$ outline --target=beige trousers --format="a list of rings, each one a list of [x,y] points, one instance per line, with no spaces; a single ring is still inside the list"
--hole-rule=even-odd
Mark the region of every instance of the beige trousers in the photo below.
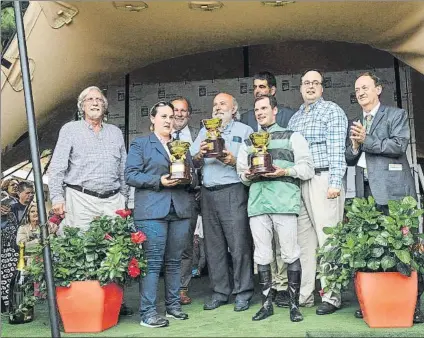
[[[278,291],[282,291],[287,290],[288,285],[287,270],[287,264],[283,261],[281,257],[280,244],[277,233],[274,229],[273,240],[273,246],[274,260],[271,264],[272,280],[273,288]]]
[[[254,252],[254,263],[264,265],[271,264],[274,260],[274,252],[273,244],[274,230],[278,235],[280,246],[280,254],[283,261],[290,264],[297,260],[300,256],[300,248],[297,242],[297,219],[296,215],[280,214],[267,214],[250,217],[250,226],[255,247]]]
[[[307,306],[313,304],[314,300],[313,292],[315,288],[316,270],[316,251],[318,244],[321,248],[327,237],[323,231],[323,227],[334,226],[343,219],[345,196],[344,190],[342,187],[339,198],[333,199],[327,199],[328,181],[329,172],[324,172],[314,176],[311,180],[302,182],[302,199],[305,205],[302,205],[298,220],[298,242],[301,249],[301,253],[300,257],[302,268],[302,275],[300,303]],[[340,307],[341,303],[340,295],[330,292],[323,295],[322,300],[332,304],[337,307]],[[321,286],[324,287],[322,279]]]
[[[66,212],[63,222],[66,226],[77,227],[84,231],[88,230],[90,222],[97,216],[101,216],[105,215],[110,216],[117,216],[115,212],[116,210],[125,208],[125,197],[120,193],[117,194],[108,198],[102,199],[80,192],[71,188],[66,188],[65,207]]]

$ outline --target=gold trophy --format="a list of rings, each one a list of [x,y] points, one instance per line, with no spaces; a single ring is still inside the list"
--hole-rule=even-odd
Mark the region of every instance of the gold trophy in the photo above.
[[[170,158],[171,162],[170,169],[170,179],[178,179],[180,180],[179,184],[187,184],[191,182],[191,174],[190,167],[186,160],[186,153],[190,147],[190,143],[188,142],[177,140],[175,140],[166,144],[170,152]]]
[[[250,157],[250,169],[249,169],[252,174],[262,174],[274,172],[275,170],[272,164],[272,156],[267,151],[267,145],[269,144],[270,134],[267,132],[262,131],[253,133],[249,136],[254,148],[253,155],[252,153]]]
[[[203,119],[202,122],[206,129],[207,130],[205,142],[207,142],[208,146],[207,154],[206,152],[203,157],[210,158],[214,158],[223,156],[223,151],[225,148],[225,143],[224,139],[220,135],[220,131],[218,130],[222,124],[222,120],[219,118],[214,118],[210,119]]]

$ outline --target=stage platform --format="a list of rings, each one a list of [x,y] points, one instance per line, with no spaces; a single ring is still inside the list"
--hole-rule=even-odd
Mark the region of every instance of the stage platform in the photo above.
[[[62,333],[62,337],[188,337],[420,337],[424,337],[424,324],[418,324],[406,329],[371,329],[360,319],[356,319],[353,315],[357,305],[357,300],[352,290],[344,294],[343,308],[333,314],[324,316],[316,316],[315,311],[316,307],[310,308],[301,308],[304,315],[304,321],[299,323],[293,323],[289,321],[288,309],[275,308],[274,315],[261,322],[253,322],[251,318],[260,306],[259,292],[256,290],[250,309],[244,312],[233,312],[233,304],[229,304],[212,311],[203,311],[203,303],[209,294],[209,281],[207,276],[200,279],[193,279],[190,294],[193,299],[193,303],[182,308],[189,314],[189,319],[185,321],[170,320],[170,327],[151,329],[139,325],[139,316],[137,312],[139,299],[137,284],[133,284],[125,293],[126,302],[136,313],[131,317],[121,318],[118,325],[101,333],[93,334],[68,334]],[[7,323],[7,317],[2,316],[1,337],[50,337],[50,332],[47,303],[45,302],[36,306],[35,320],[28,324],[12,326]],[[161,277],[159,299],[159,311],[164,312],[164,292],[163,281]]]

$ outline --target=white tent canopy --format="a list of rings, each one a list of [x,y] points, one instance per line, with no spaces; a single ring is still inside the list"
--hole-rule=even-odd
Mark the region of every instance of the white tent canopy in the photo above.
[[[260,1],[225,1],[220,9],[209,11],[190,9],[188,1],[146,1],[147,8],[143,10],[144,2],[138,1],[116,2],[109,1],[95,2],[90,1],[72,2],[32,1],[24,18],[33,89],[35,112],[39,126],[53,121],[52,111],[62,103],[74,99],[87,83],[99,83],[113,76],[120,75],[159,61],[180,56],[232,47],[297,40],[341,41],[366,44],[389,52],[420,72],[424,74],[424,1],[401,2],[381,1],[293,2],[281,7],[266,6]],[[12,145],[27,129],[17,42],[15,38],[3,57],[13,63],[9,70],[2,66],[1,89],[1,139],[3,152]],[[206,1],[213,4],[217,1]]]

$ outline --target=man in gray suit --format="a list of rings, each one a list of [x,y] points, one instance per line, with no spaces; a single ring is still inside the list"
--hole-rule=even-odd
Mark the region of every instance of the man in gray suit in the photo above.
[[[280,251],[280,246],[277,234],[275,234],[273,243],[275,255],[275,260],[271,265],[272,269],[273,283],[273,298],[277,306],[282,307],[289,307],[289,298],[287,290],[288,283],[287,274],[287,266],[281,258]],[[253,93],[254,99],[264,95],[276,95],[277,85],[275,76],[271,73],[267,71],[263,71],[254,75],[253,80]],[[294,115],[295,111],[278,104],[278,112],[276,116],[276,123],[281,127],[286,128],[291,117]],[[255,116],[254,109],[252,109],[241,115],[240,122],[249,125],[256,133],[260,127]]]
[[[198,215],[200,211],[199,194],[196,194],[195,203],[193,204],[192,217],[191,216],[189,231],[185,248],[182,254],[181,267],[181,276],[180,301],[183,306],[191,303],[191,299],[188,294],[188,287],[191,280],[192,274],[193,245],[194,235]],[[174,140],[180,140],[188,142],[192,144],[197,137],[199,129],[188,125],[192,111],[192,107],[190,101],[184,97],[176,97],[170,102],[174,107],[173,131],[172,135]]]
[[[187,98],[179,96],[173,99],[171,103],[174,107],[173,137],[175,139],[180,139],[183,141],[187,141],[191,143],[196,139],[200,129],[188,125],[191,115],[192,111],[192,107],[190,102]]]
[[[379,78],[369,71],[358,77],[355,83],[355,89],[356,97],[363,111],[355,120],[350,123],[350,136],[346,146],[346,161],[349,166],[355,166],[356,174],[355,178],[356,192],[356,197],[364,197],[373,196],[380,211],[388,215],[388,200],[399,200],[406,196],[416,197],[415,185],[407,158],[406,152],[410,136],[410,132],[408,120],[408,113],[402,109],[385,106],[380,103],[379,97],[382,91],[382,86]],[[414,319],[414,323],[424,322],[424,317],[420,310],[420,297],[422,293],[422,275],[419,281],[419,295]],[[362,318],[361,309],[354,314],[357,318]]]
[[[350,140],[346,147],[346,160],[349,166],[356,166],[356,197],[366,197],[372,195],[375,199],[379,209],[383,212],[388,212],[388,200],[398,200],[409,195],[416,198],[415,186],[408,161],[406,156],[406,152],[410,136],[407,111],[398,108],[385,106],[380,103],[379,97],[382,91],[380,79],[373,74],[368,72],[363,74],[356,80],[355,87],[356,97],[363,111],[355,120],[350,123]]]

